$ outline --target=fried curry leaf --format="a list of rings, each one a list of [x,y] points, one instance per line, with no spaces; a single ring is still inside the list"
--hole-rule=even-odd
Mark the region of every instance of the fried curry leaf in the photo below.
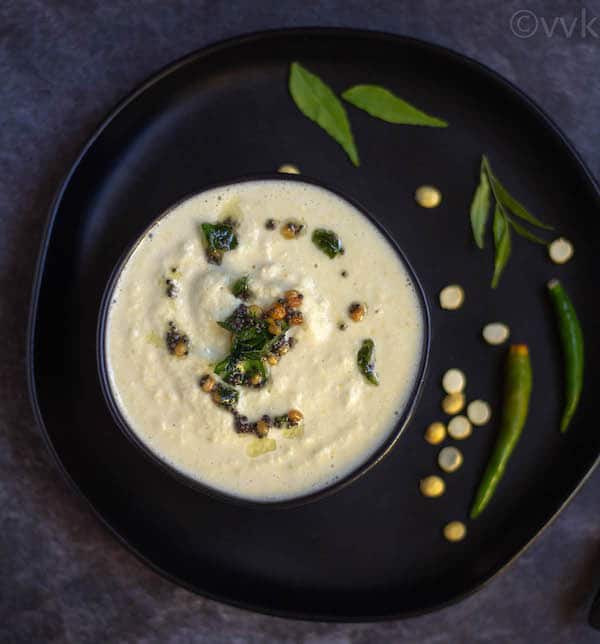
[[[269,371],[263,359],[272,351],[276,344],[285,338],[284,333],[290,327],[285,320],[280,322],[280,333],[276,335],[271,334],[266,321],[254,316],[246,305],[240,304],[230,316],[218,324],[232,333],[230,354],[214,366],[214,372],[226,382],[233,385],[262,386],[266,383],[269,377]]]
[[[214,367],[214,372],[230,385],[238,385],[242,384],[244,379],[242,370],[238,366],[238,360],[231,356],[228,356]]]
[[[345,252],[340,238],[336,233],[330,230],[322,229],[315,229],[312,235],[312,240],[315,245],[331,259],[335,258],[338,255],[343,255]]]
[[[242,304],[233,311],[233,313],[224,320],[217,323],[225,329],[233,333],[236,333],[242,330],[256,325],[257,321],[250,313],[248,307]]]
[[[358,153],[348,118],[344,106],[329,86],[323,82],[320,78],[303,67],[298,62],[294,62],[290,65],[289,82],[289,91],[298,109],[308,118],[316,123],[341,145],[354,165],[359,167],[360,163]]]
[[[230,356],[227,356],[226,358],[219,362],[214,366],[214,373],[222,377],[231,369]]]
[[[230,355],[215,366],[214,371],[218,375],[227,383],[233,385],[248,385],[253,383],[253,378],[259,375],[259,379],[256,384],[262,386],[268,379],[268,371],[266,366],[260,357],[246,355],[241,357]]]
[[[232,341],[232,353],[237,355],[250,353],[262,356],[273,336],[269,332],[266,324],[262,321],[257,321],[254,325],[244,329],[234,334]]]
[[[285,333],[290,327],[289,323],[285,320],[281,320],[279,324],[281,333],[277,335],[272,335],[267,343],[264,348],[263,355],[267,355],[267,354],[272,352],[276,352],[280,349],[282,345],[288,343],[288,339]]]
[[[236,280],[231,287],[231,291],[234,296],[238,298],[243,300],[247,300],[252,297],[252,293],[249,286],[249,276],[246,275]]]
[[[435,127],[447,127],[448,123],[441,119],[429,115],[397,96],[383,86],[363,84],[354,86],[346,90],[341,97],[356,107],[365,111],[372,116],[393,124],[400,124]]]
[[[262,382],[266,382],[268,375],[268,371],[264,362],[259,358],[250,358],[246,357],[241,362],[241,368],[247,379],[250,379],[256,375],[260,376]]]
[[[208,223],[202,223],[201,228],[203,233],[206,246],[206,255],[208,263],[221,264],[224,253],[235,249],[238,245],[238,241],[234,231],[233,226],[228,223],[218,223],[214,224]]]
[[[367,339],[363,341],[357,355],[357,364],[361,372],[368,382],[374,385],[379,385],[379,380],[375,371],[374,360],[374,343],[372,339]]]
[[[219,383],[216,386],[216,393],[213,399],[215,403],[228,409],[232,409],[237,405],[239,398],[239,394],[237,390],[233,388]]]

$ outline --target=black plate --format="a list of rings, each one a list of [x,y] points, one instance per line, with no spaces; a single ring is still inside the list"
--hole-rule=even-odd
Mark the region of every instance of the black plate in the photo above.
[[[472,592],[514,558],[561,508],[597,462],[600,446],[590,385],[598,377],[598,343],[590,342],[599,320],[595,286],[598,267],[591,241],[600,238],[600,198],[594,180],[558,130],[541,111],[511,85],[476,63],[443,49],[406,38],[351,30],[308,29],[265,33],[237,39],[196,53],[160,73],[126,100],[100,127],[73,167],[52,208],[35,284],[31,318],[29,363],[32,398],[49,444],[66,475],[87,499],[107,526],[141,558],[170,579],[210,597],[261,611],[304,618],[349,620],[389,618],[431,610]],[[143,456],[116,427],[102,397],[97,376],[95,331],[102,293],[118,257],[144,226],[172,203],[212,183],[255,172],[268,172],[287,161],[365,204],[406,251],[431,300],[433,341],[428,380],[417,415],[390,455],[352,486],[314,504],[289,510],[247,509],[220,502],[181,484]],[[468,523],[469,537],[460,544],[445,543],[440,531],[445,521],[464,518],[494,437],[494,426],[479,429],[461,446],[466,464],[448,478],[446,495],[434,501],[419,496],[417,480],[436,470],[436,450],[423,441],[423,427],[440,416],[440,376],[453,365],[467,372],[469,398],[485,397],[497,408],[503,348],[491,349],[480,340],[481,325],[496,318],[511,325],[513,339],[530,343],[535,375],[530,421],[496,497],[479,521]],[[381,83],[452,124],[447,130],[392,126],[349,108],[363,165],[355,170],[335,142],[298,113],[287,93],[287,63],[298,58],[339,90],[361,82]],[[547,260],[545,249],[518,239],[499,290],[490,290],[491,253],[476,251],[469,237],[468,206],[484,150],[507,186],[533,210],[575,243],[576,256],[567,266],[556,267]],[[587,338],[587,387],[576,419],[566,438],[557,432],[561,400],[561,366],[555,328],[545,292],[546,279],[559,274],[580,312]],[[450,281],[464,285],[468,300],[459,312],[443,312],[434,304],[438,290]],[[433,211],[421,210],[412,200],[415,187],[424,183],[438,184],[444,195],[443,206]]]

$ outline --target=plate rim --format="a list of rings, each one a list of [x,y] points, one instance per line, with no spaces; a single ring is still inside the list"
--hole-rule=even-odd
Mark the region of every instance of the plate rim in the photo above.
[[[309,613],[298,610],[276,609],[233,599],[191,584],[162,568],[146,556],[117,531],[101,513],[67,470],[51,440],[39,404],[35,379],[35,336],[39,299],[49,245],[54,225],[63,197],[80,165],[99,137],[126,108],[151,87],[186,65],[224,50],[269,38],[280,38],[285,36],[350,37],[388,41],[414,46],[437,54],[475,70],[517,97],[554,135],[579,168],[596,194],[596,198],[600,203],[600,184],[568,137],[550,116],[537,103],[511,81],[485,64],[467,55],[442,45],[408,35],[376,30],[345,27],[325,27],[303,26],[290,28],[274,28],[243,33],[211,42],[168,63],[149,75],[122,98],[100,120],[67,168],[50,202],[42,234],[36,262],[28,312],[26,344],[26,363],[28,395],[35,421],[41,431],[44,443],[52,456],[55,465],[70,488],[112,536],[141,562],[163,578],[197,595],[244,610],[267,615],[312,622],[365,623],[403,619],[431,613],[456,604],[478,592],[511,566],[554,522],[591,476],[600,463],[600,452],[577,484],[562,500],[555,511],[538,531],[511,557],[495,569],[491,575],[468,590],[442,602],[416,610],[402,610],[374,615],[340,615],[333,613]]]

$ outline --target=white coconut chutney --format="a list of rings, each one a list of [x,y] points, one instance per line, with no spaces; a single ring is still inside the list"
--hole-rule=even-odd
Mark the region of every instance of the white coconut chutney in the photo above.
[[[375,226],[349,202],[326,190],[308,183],[283,179],[241,182],[202,193],[177,205],[142,237],[127,260],[114,289],[106,323],[106,363],[111,390],[122,415],[140,440],[163,461],[190,477],[230,495],[261,501],[286,500],[323,489],[360,466],[386,440],[408,402],[418,375],[425,335],[424,312],[401,258]],[[304,323],[288,331],[298,342],[271,370],[268,384],[262,389],[239,387],[238,411],[254,421],[266,413],[275,416],[294,408],[303,412],[303,424],[291,429],[271,428],[267,439],[235,432],[232,414],[217,405],[198,385],[199,378],[229,353],[231,333],[217,325],[241,304],[230,291],[233,281],[248,274],[254,303],[266,307],[290,288],[302,292]],[[221,266],[207,263],[200,223],[221,221],[230,216],[237,220],[238,247],[224,254]],[[331,229],[340,236],[346,253],[331,259],[310,240],[314,228]],[[369,383],[357,367],[357,352],[366,338],[373,339],[379,387]],[[165,339],[169,320],[190,338],[189,354],[180,358],[168,352]],[[306,234],[290,240],[264,225],[271,218],[279,222],[295,218],[305,225]],[[351,321],[347,307],[356,300],[367,304],[367,315],[359,322]],[[166,295],[166,278],[175,284],[176,297]],[[275,449],[254,457],[264,444]]]

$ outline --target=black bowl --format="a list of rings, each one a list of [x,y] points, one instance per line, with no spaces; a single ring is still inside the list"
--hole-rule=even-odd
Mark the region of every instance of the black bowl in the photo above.
[[[110,277],[101,302],[97,331],[97,362],[102,392],[111,413],[116,423],[130,441],[135,445],[152,461],[180,481],[193,488],[220,500],[247,506],[277,508],[289,508],[318,500],[341,489],[355,481],[383,459],[391,450],[408,424],[418,402],[425,377],[430,348],[430,314],[425,293],[415,272],[397,243],[379,222],[363,206],[339,191],[312,178],[278,174],[257,174],[211,185],[192,195],[187,195],[156,218],[143,230],[119,260]],[[261,501],[252,500],[228,494],[192,478],[178,470],[150,449],[131,428],[122,414],[113,394],[106,365],[106,352],[105,335],[107,318],[114,290],[124,267],[143,238],[164,218],[182,203],[192,197],[212,189],[261,180],[291,181],[316,185],[337,195],[353,206],[375,225],[399,256],[409,275],[420,301],[424,331],[420,361],[413,387],[402,414],[387,438],[362,464],[341,478],[335,480],[329,485],[314,492],[285,500]]]

